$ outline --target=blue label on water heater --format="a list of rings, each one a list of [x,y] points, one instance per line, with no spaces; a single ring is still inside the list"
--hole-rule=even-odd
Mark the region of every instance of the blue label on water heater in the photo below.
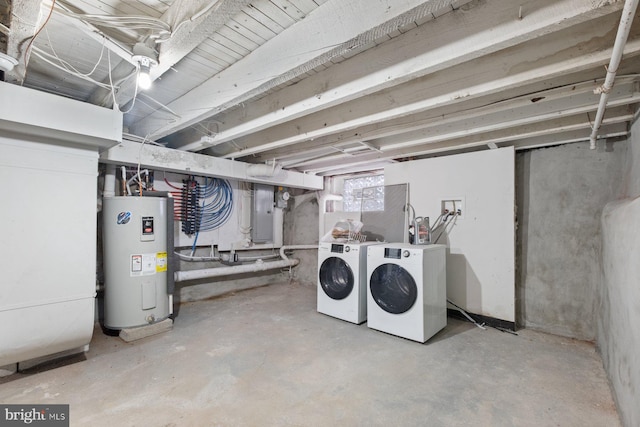
[[[117,217],[117,224],[126,224],[130,221],[131,217],[131,212],[127,211],[123,212],[120,212]]]

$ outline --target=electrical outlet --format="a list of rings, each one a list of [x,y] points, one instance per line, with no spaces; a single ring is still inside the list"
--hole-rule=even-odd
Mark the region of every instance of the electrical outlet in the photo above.
[[[448,213],[452,213],[457,214],[458,219],[464,219],[465,213],[465,201],[463,197],[454,197],[456,198],[441,199],[441,213],[443,214]]]

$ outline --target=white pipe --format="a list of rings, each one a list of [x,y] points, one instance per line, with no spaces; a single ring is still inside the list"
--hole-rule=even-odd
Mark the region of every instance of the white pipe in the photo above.
[[[129,186],[125,184],[127,184],[126,171],[126,167],[124,166],[121,167],[121,172],[123,183],[123,189],[126,189],[127,193],[127,195],[131,196],[131,191]]]
[[[104,182],[103,197],[114,197],[115,195],[116,170],[116,165],[108,164],[106,167],[105,179]]]
[[[282,208],[275,207],[273,213],[273,243],[274,247],[281,247],[284,242],[283,236],[284,228],[284,209]]]
[[[624,47],[626,43],[637,8],[639,0],[626,0],[619,25],[618,30],[606,76],[605,83],[593,92],[597,94],[600,93],[601,97],[590,137],[590,149],[595,149],[598,132],[602,123],[606,106],[610,92],[613,86],[617,71],[622,58]]]
[[[265,271],[273,269],[284,268],[296,266],[300,261],[296,259],[284,259],[279,261],[267,262],[257,262],[252,264],[248,264],[235,266],[230,266],[188,271],[178,271],[174,273],[174,280],[177,282],[217,277],[238,274]]]
[[[317,244],[315,245],[292,245],[282,246],[280,249],[280,257],[284,260],[289,260],[285,253],[285,250],[295,250],[314,249],[318,249],[318,245]]]

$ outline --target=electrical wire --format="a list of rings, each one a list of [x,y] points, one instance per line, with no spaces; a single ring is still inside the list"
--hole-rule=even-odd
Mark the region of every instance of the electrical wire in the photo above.
[[[74,67],[68,62],[60,58],[55,50],[52,42],[49,35],[48,29],[45,28],[45,34],[49,43],[49,47],[51,50],[53,56],[59,61],[61,65],[76,73],[79,75],[88,77],[92,75],[97,69],[103,58],[106,45],[106,38],[103,37],[103,41],[99,57],[92,69],[92,70],[87,73],[83,73]],[[46,53],[43,50],[42,53]]]
[[[74,76],[92,83],[107,90],[111,88],[111,86],[95,80],[90,77],[79,75],[50,60],[46,57],[46,53],[42,54],[40,49],[35,46],[32,49],[32,54],[38,58],[44,61],[52,66],[57,68],[64,72],[70,73]]]
[[[42,25],[30,40],[24,52],[23,60],[26,68],[30,54],[31,46],[32,48],[33,43],[40,33],[48,23],[53,13],[54,8],[56,4],[56,0],[52,0],[52,4],[48,15],[46,19]]]

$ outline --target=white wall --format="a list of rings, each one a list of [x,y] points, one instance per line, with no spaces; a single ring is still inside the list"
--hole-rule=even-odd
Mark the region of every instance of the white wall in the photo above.
[[[597,340],[618,407],[623,424],[630,427],[640,425],[640,336],[640,288],[639,284],[640,268],[640,121],[636,121],[632,128],[627,157],[628,162],[623,183],[626,199],[608,204],[602,215],[603,253],[603,280],[599,287],[599,294]]]
[[[449,233],[442,236],[439,242],[447,245],[447,298],[471,312],[515,323],[515,251],[515,230],[514,201],[515,197],[514,148],[500,149],[393,164],[385,168],[385,185],[409,183],[410,201],[418,216],[429,216],[432,222],[439,216],[442,199],[464,198],[463,218],[458,219]]]

